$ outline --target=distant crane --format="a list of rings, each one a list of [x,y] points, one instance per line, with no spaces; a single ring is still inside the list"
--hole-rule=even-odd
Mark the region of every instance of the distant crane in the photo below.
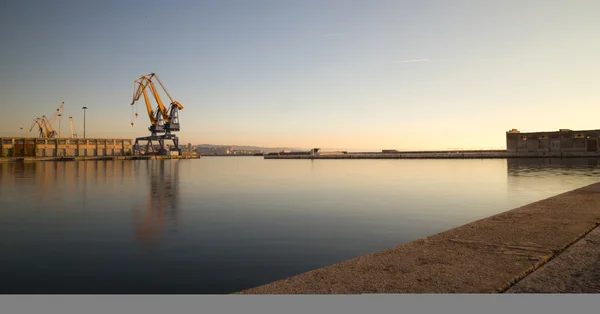
[[[57,137],[57,132],[53,129],[52,125],[61,114],[64,107],[64,102],[62,102],[60,107],[56,111],[52,119],[48,119],[44,114],[40,119],[39,117],[34,119],[30,129],[30,133],[35,125],[37,125],[39,132],[39,138],[53,138]]]
[[[61,114],[64,107],[64,100],[56,111],[54,115],[51,120],[48,121],[47,118],[46,118],[49,130],[50,130],[50,133],[48,137],[56,137],[57,133],[53,128],[53,125],[57,118]]]
[[[77,138],[77,132],[76,134],[75,130],[72,117],[70,115],[69,120],[71,134],[71,138]]]
[[[34,118],[29,131],[30,133],[33,129],[35,125],[36,126],[37,125],[39,133],[39,137],[41,138],[45,137],[46,133],[43,123],[42,123],[40,118]]]
[[[39,137],[42,138],[48,138],[55,137],[56,133],[56,131],[52,130],[48,125],[47,120],[45,116],[42,116],[44,117],[34,119],[30,128],[30,133],[33,129],[33,127],[37,125],[39,133]]]
[[[55,138],[57,134],[57,132],[51,128],[49,121],[45,115],[39,120],[44,127],[45,132],[44,137],[49,138]]]

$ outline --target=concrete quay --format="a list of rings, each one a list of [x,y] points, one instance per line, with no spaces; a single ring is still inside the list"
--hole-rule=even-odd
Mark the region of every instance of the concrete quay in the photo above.
[[[453,229],[370,255],[363,256],[243,291],[237,294],[358,294],[381,293],[480,293],[575,292],[598,291],[600,274],[600,229],[595,229],[600,223],[600,182],[486,218]],[[555,287],[544,290],[545,285]],[[591,287],[588,282],[595,282]]]
[[[118,156],[125,156],[132,153],[132,140],[128,139],[102,138],[30,138],[0,137],[0,157],[12,157],[16,158],[23,157],[95,157]]]
[[[175,155],[171,156],[153,155],[142,156],[93,156],[85,157],[87,156],[69,157],[0,157],[0,163],[7,162],[27,162],[50,161],[81,161],[104,160],[153,160],[176,159],[198,159],[202,158],[198,155]]]

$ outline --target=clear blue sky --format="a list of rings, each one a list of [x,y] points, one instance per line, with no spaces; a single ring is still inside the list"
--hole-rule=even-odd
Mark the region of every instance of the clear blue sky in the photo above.
[[[600,73],[600,1],[476,1],[350,1],[281,1],[156,1],[138,1],[0,1],[0,34],[2,41],[0,64],[0,90],[4,119],[0,126],[0,136],[27,135],[33,117],[51,114],[65,100],[64,117],[73,116],[78,133],[82,134],[83,120],[82,106],[88,106],[86,136],[130,138],[146,135],[149,122],[140,101],[138,120],[131,128],[133,79],[155,71],[173,96],[186,108],[181,113],[181,142],[273,146],[354,148],[359,149],[425,149],[505,147],[505,131],[514,128],[526,131],[599,128]],[[68,134],[68,119],[61,120],[62,135]]]

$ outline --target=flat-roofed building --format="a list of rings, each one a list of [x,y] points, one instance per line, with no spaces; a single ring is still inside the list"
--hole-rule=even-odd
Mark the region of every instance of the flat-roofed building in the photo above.
[[[508,152],[552,152],[556,153],[571,152],[596,152],[600,151],[600,143],[599,138],[600,134],[600,130],[580,130],[560,129],[559,131],[543,132],[521,132],[515,129],[506,132],[506,143]]]

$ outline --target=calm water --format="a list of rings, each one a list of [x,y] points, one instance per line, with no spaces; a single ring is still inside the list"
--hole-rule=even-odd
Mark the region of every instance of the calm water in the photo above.
[[[265,160],[259,157],[214,157],[199,160],[3,163],[0,167],[0,293],[228,293],[255,286],[362,255],[382,250],[545,198],[599,181],[600,169],[597,159],[544,160]]]

